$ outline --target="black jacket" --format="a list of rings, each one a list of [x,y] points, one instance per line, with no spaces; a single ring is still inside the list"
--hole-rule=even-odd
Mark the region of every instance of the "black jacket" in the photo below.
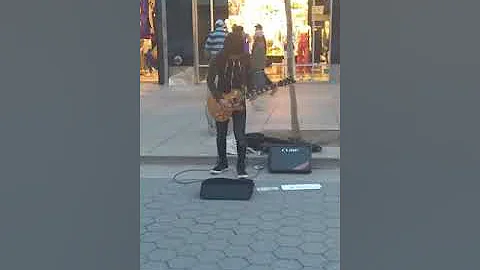
[[[249,64],[249,55],[244,52],[244,38],[241,33],[229,33],[225,39],[223,50],[216,55],[216,71],[218,78],[217,88],[211,90],[213,96],[218,99],[223,93],[228,92],[233,88],[238,88],[242,85],[246,85],[248,80],[247,76]],[[238,67],[237,63],[241,63],[241,69],[233,68],[233,66]],[[233,64],[235,61],[237,64]]]
[[[244,42],[245,42],[244,38],[241,33],[234,33],[236,32],[228,34],[228,35],[225,40],[224,45],[224,53],[227,58],[228,58],[234,55],[240,55],[244,54]]]

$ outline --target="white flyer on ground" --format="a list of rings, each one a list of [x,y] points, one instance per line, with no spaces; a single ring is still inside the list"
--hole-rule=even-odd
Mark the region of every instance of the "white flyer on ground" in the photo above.
[[[317,190],[321,189],[322,186],[319,184],[288,184],[286,185],[281,185],[281,189],[285,191],[304,190]]]

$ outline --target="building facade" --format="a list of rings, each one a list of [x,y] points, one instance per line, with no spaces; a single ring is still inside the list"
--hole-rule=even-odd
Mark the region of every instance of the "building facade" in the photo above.
[[[253,36],[256,24],[261,24],[267,41],[267,56],[274,63],[266,71],[273,80],[280,79],[285,75],[286,67],[285,59],[286,23],[284,4],[284,0],[155,0],[159,1],[166,1],[166,7],[168,46],[168,62],[172,77],[179,70],[193,70],[193,82],[205,81],[208,62],[203,52],[204,42],[209,32],[213,29],[215,20],[224,19],[230,31],[233,25],[241,25],[249,36]],[[339,64],[339,0],[292,0],[292,11],[297,81],[327,81],[331,64]],[[156,15],[160,5],[153,0],[141,0],[141,59],[141,75],[142,81],[158,81],[158,73],[155,68],[150,68],[151,56],[157,49],[155,45],[163,46],[161,42],[157,42],[157,27],[152,26],[150,42],[145,37],[145,22],[159,25]],[[145,2],[149,2],[147,10]]]

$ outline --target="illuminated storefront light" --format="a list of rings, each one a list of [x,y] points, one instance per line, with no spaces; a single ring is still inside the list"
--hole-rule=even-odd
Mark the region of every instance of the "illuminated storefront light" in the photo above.
[[[234,24],[243,26],[244,30],[248,35],[253,36],[255,31],[255,25],[262,24],[264,33],[267,40],[268,46],[267,54],[270,56],[284,56],[284,45],[286,41],[286,20],[284,0],[231,0],[228,2],[229,14],[226,22],[230,32]],[[308,23],[308,0],[292,0],[292,13],[295,42],[303,32],[310,36],[310,27]]]

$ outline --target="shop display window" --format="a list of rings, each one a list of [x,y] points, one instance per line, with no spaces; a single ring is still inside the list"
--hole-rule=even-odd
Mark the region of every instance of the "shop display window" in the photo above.
[[[156,33],[156,29],[155,18],[156,15],[155,10],[155,0],[140,0],[140,77],[141,81],[150,81],[154,82],[158,80],[158,75],[156,71],[157,67]]]
[[[226,22],[230,32],[233,25],[242,25],[245,31],[248,35],[253,36],[256,24],[262,24],[264,34],[267,41],[267,55],[273,57],[284,57],[286,40],[286,18],[283,0],[232,0],[228,1],[229,15]],[[309,11],[308,0],[292,0],[292,13],[294,36],[294,43],[296,48],[302,47],[302,52],[296,51],[296,56],[300,53],[304,54],[306,51],[310,52],[311,49],[310,42],[311,29],[308,22],[308,13]]]

